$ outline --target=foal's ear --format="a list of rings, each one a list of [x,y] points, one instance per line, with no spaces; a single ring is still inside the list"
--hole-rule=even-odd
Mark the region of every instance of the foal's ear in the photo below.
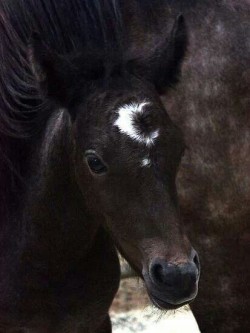
[[[41,95],[48,98],[59,106],[62,107],[66,107],[69,102],[69,82],[73,83],[72,82],[72,78],[73,72],[70,67],[70,64],[62,57],[57,54],[53,53],[50,49],[40,38],[38,34],[34,33],[31,39],[28,50],[28,55],[30,62],[32,71],[37,81]]]
[[[143,78],[153,83],[160,94],[164,92],[169,87],[177,83],[180,72],[182,60],[183,60],[187,46],[187,35],[184,17],[181,15],[176,19],[169,37],[166,39],[152,51],[152,53],[147,56],[134,59],[128,61],[128,71],[139,77]]]

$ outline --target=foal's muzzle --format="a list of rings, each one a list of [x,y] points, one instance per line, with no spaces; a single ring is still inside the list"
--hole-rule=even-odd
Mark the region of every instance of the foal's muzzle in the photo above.
[[[198,283],[200,272],[200,267],[197,253],[193,249],[190,260],[178,264],[167,261],[161,258],[154,258],[150,264],[148,277],[146,281],[150,285],[149,290],[150,297],[155,305],[161,308],[176,308],[193,300],[197,294],[198,288]]]

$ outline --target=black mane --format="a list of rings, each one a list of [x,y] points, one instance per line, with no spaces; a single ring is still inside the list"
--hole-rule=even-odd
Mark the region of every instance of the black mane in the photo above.
[[[121,39],[122,24],[121,17],[121,6],[118,0],[105,1],[101,0],[77,0],[73,1],[63,0],[59,2],[55,0],[43,0],[39,1],[31,0],[22,1],[12,0],[0,3],[0,41],[1,45],[0,62],[0,132],[10,135],[20,136],[30,135],[30,131],[35,132],[41,127],[42,119],[47,119],[49,106],[40,99],[36,84],[28,58],[28,47],[33,33],[37,33],[50,49],[61,55],[83,52],[92,48],[99,49],[103,57],[119,47]]]

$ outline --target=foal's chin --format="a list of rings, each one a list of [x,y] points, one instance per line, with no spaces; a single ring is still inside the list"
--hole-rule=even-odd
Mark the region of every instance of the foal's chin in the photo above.
[[[168,299],[160,298],[154,295],[152,292],[148,291],[148,294],[151,301],[154,306],[161,310],[175,310],[185,305],[187,305],[192,302],[196,298],[197,292],[196,292],[194,296],[189,299],[182,301],[178,302],[175,304],[171,303]]]

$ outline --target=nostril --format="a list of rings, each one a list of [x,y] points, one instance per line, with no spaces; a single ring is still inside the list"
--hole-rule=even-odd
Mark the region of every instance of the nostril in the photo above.
[[[157,284],[164,284],[166,288],[167,287],[172,288],[176,282],[176,278],[178,281],[178,273],[176,267],[176,265],[170,264],[164,261],[160,260],[156,260],[151,266],[150,270],[150,274],[153,281]]]
[[[163,283],[164,281],[164,276],[163,278],[164,272],[163,272],[164,270],[161,264],[154,264],[151,269],[151,272],[154,280],[159,283]]]
[[[200,268],[200,263],[198,254],[196,253],[193,259],[193,261],[196,266],[199,272]]]

